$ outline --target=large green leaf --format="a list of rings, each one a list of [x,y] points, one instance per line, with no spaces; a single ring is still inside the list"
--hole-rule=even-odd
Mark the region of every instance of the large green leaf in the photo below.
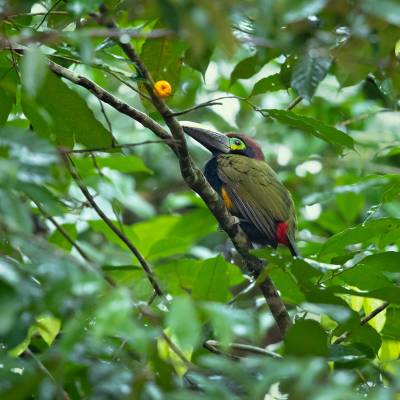
[[[39,47],[31,46],[24,53],[21,64],[22,82],[23,87],[30,96],[35,97],[39,91],[46,77],[46,75],[49,71],[46,64],[46,60]]]
[[[200,300],[217,301],[224,302],[228,300],[230,296],[229,287],[229,280],[226,262],[222,257],[215,257],[217,258],[210,259],[204,262],[200,268],[193,286],[192,294],[194,299]]]
[[[85,102],[76,92],[71,89],[60,79],[52,73],[48,73],[44,81],[35,97],[31,97],[25,90],[22,95],[22,106],[25,114],[31,122],[35,130],[42,135],[49,137],[59,145],[71,148],[77,142],[89,147],[109,147],[112,143],[112,136],[96,118]]]
[[[183,56],[186,46],[183,42],[174,40],[169,37],[163,37],[157,39],[151,38],[147,40],[142,47],[141,52],[141,58],[152,76],[154,81],[165,80],[169,82],[172,86],[173,90],[175,90],[179,82]],[[160,25],[156,25],[155,28],[160,28]]]
[[[259,53],[255,53],[255,54],[240,61],[235,67],[231,73],[230,80],[230,85],[232,85],[239,79],[247,79],[256,74],[265,62]]]
[[[292,88],[295,89],[298,95],[310,101],[316,90],[319,84],[326,76],[331,64],[331,58],[326,55],[320,55],[317,50],[310,50],[307,54],[300,58],[293,70],[291,81]]]
[[[400,339],[400,326],[399,322],[400,316],[400,307],[392,305],[386,309],[386,319],[385,324],[381,333],[385,337],[399,341]]]
[[[182,297],[177,297],[173,300],[170,311],[167,316],[167,325],[171,332],[177,340],[178,344],[184,349],[189,349],[197,344],[200,338],[201,327],[199,319],[198,313],[192,300],[187,296],[180,296]]]
[[[347,41],[336,48],[332,52],[335,63],[335,74],[339,82],[343,86],[350,86],[358,83],[366,78],[369,73],[375,71],[375,61],[373,47],[369,40],[365,38],[352,37]]]
[[[400,254],[396,252],[385,252],[366,257],[355,266],[346,270],[339,275],[339,279],[343,281],[348,285],[357,287],[364,290],[375,290],[384,287],[388,287],[394,284],[390,278],[390,273],[397,274],[400,276]]]
[[[327,336],[321,325],[317,321],[308,319],[303,319],[296,322],[288,331],[284,340],[285,346],[285,354],[297,356],[319,356],[323,357],[328,355]]]
[[[202,260],[192,259],[186,258],[165,262],[157,266],[155,270],[158,277],[167,285],[169,294],[180,294],[188,291],[192,291],[194,297],[218,301],[223,301],[231,297],[229,287],[243,282],[244,278],[239,268],[235,265],[227,262],[221,257],[211,258],[212,259]]]
[[[272,109],[263,109],[271,117],[284,124],[310,134],[338,147],[344,147],[352,149],[354,146],[354,140],[347,134],[335,128],[325,124],[324,122],[309,117],[298,115],[291,111]]]
[[[320,255],[321,260],[329,260],[332,256],[340,254],[348,246],[352,244],[361,243],[365,244],[382,241],[384,243],[393,239],[394,240],[398,238],[400,233],[400,220],[396,218],[380,218],[382,219],[371,220],[338,233],[326,241],[321,248]]]
[[[282,82],[280,73],[277,73],[264,78],[263,78],[255,83],[251,93],[249,97],[270,92],[272,92],[285,89],[287,88]]]

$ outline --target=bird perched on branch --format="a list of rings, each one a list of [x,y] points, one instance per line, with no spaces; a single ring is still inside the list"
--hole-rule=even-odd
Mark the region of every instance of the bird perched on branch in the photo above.
[[[245,135],[234,133],[224,134],[206,129],[192,123],[182,123],[183,130],[212,153],[212,157],[205,166],[204,173],[209,183],[220,195],[229,211],[238,218],[241,227],[253,244],[268,245],[275,248],[280,244],[287,246],[293,256],[299,256],[295,243],[296,217],[294,204],[290,193],[280,181],[277,175],[267,163],[260,147],[253,139]]]

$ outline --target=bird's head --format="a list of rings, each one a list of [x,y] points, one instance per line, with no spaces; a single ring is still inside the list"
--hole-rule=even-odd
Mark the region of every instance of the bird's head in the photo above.
[[[228,154],[238,154],[260,160],[265,160],[264,156],[260,147],[253,139],[245,135],[237,133],[231,133],[225,134],[210,130],[192,123],[182,123],[182,127],[185,133],[186,133],[214,154],[214,155],[223,153]]]

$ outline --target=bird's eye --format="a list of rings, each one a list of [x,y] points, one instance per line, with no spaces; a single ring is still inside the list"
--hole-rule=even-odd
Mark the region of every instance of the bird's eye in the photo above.
[[[230,141],[230,146],[231,150],[236,151],[241,151],[246,149],[246,145],[245,144],[241,139],[237,138],[231,138]]]

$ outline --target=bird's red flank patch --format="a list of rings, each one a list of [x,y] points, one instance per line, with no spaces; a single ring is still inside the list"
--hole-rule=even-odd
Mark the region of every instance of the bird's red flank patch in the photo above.
[[[276,235],[278,243],[285,245],[288,245],[288,240],[287,236],[288,224],[287,222],[281,222],[277,224],[276,229]]]

